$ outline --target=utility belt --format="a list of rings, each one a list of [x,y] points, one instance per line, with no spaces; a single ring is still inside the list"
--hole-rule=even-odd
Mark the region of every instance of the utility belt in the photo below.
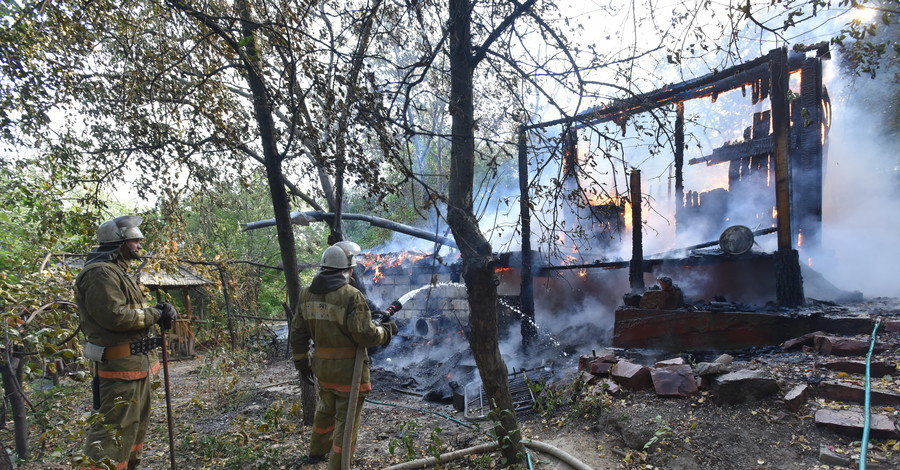
[[[147,337],[135,342],[106,347],[87,342],[84,345],[84,356],[88,359],[99,362],[141,354],[145,354],[157,348],[162,346],[162,337]]]

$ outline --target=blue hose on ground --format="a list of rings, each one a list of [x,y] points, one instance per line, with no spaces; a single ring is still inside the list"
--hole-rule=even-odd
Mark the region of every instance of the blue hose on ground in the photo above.
[[[869,435],[871,408],[871,359],[876,341],[876,333],[880,325],[880,320],[877,320],[872,332],[870,345],[868,353],[866,357],[865,382],[864,415],[863,435],[861,444],[859,470],[866,470],[867,450]]]

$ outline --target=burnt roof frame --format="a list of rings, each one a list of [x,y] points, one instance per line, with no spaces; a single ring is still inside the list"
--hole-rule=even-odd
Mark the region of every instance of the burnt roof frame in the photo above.
[[[783,190],[776,189],[780,216],[778,220],[779,234],[779,252],[785,252],[785,260],[797,259],[796,250],[792,250],[791,213],[789,208],[796,200],[791,193],[790,168],[790,111],[786,100],[788,75],[795,72],[811,70],[816,73],[818,88],[813,99],[818,101],[823,95],[821,81],[821,60],[830,58],[829,43],[823,42],[803,47],[797,47],[789,52],[785,48],[775,49],[760,57],[731,67],[649,92],[618,100],[610,104],[593,107],[575,116],[519,126],[518,149],[522,251],[522,273],[520,297],[523,316],[530,321],[522,321],[522,335],[526,343],[535,338],[533,285],[534,261],[531,245],[531,223],[526,135],[530,131],[558,125],[568,125],[574,130],[673,104],[677,105],[676,132],[676,198],[683,199],[683,182],[681,176],[683,161],[683,101],[713,96],[750,85],[759,80],[773,77],[770,89],[773,113],[780,107],[779,113],[787,116],[787,123],[781,115],[773,123],[775,130],[773,136],[776,158],[782,158],[780,179]],[[804,210],[803,219],[812,221],[814,236],[818,242],[818,228],[821,224],[821,184],[818,184],[818,205]],[[802,304],[802,282],[799,278],[799,265],[785,270],[798,281]],[[785,300],[784,304],[797,304],[797,295],[783,296],[779,287],[779,300]],[[818,161],[806,162],[807,166],[818,166],[821,173],[822,150],[820,145],[818,151]],[[814,118],[818,124],[826,118],[818,111]],[[805,53],[815,51],[815,57],[809,60]],[[777,91],[784,104],[778,103],[774,96]],[[782,75],[778,80],[773,79],[776,73]],[[810,67],[811,61],[818,66]]]

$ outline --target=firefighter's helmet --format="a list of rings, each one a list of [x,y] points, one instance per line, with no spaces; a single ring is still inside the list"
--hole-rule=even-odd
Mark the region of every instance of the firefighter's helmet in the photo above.
[[[339,246],[334,245],[327,248],[323,253],[321,263],[321,268],[342,269],[346,269],[356,266],[354,256],[347,253]]]
[[[98,229],[97,236],[99,244],[120,243],[130,239],[143,239],[144,237],[138,226],[142,223],[143,218],[139,216],[129,215],[123,215],[107,221],[101,224]]]
[[[354,256],[358,255],[361,251],[360,246],[356,243],[348,240],[344,240],[336,243],[332,246],[337,246],[343,249],[348,256]]]

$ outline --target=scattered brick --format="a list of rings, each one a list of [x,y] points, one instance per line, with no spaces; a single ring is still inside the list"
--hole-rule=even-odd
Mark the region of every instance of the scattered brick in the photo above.
[[[651,378],[657,395],[665,397],[685,397],[695,395],[698,391],[697,383],[690,365],[683,364],[665,367],[651,369]]]

